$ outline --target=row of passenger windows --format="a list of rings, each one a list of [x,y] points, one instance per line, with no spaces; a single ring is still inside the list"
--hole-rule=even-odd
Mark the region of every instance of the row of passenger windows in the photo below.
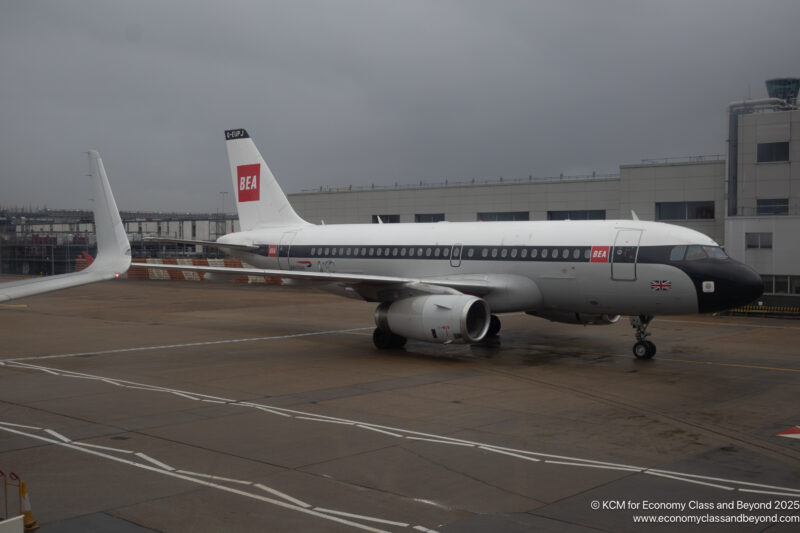
[[[437,246],[435,247],[316,247],[312,247],[309,252],[310,257],[327,257],[331,256],[342,257],[398,257],[451,258],[451,246]],[[544,259],[590,259],[590,248],[533,248],[523,247],[519,248],[495,247],[464,247],[464,254],[465,258],[480,258],[523,259],[540,257]],[[459,259],[461,255],[461,249],[457,247],[452,252],[452,259]]]

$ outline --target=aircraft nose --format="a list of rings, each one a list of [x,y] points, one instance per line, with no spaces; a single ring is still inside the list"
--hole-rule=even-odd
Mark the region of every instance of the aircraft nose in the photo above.
[[[707,274],[698,286],[699,312],[706,313],[721,311],[748,304],[763,294],[764,285],[760,275],[747,265],[733,260],[725,261],[724,268],[715,268]]]

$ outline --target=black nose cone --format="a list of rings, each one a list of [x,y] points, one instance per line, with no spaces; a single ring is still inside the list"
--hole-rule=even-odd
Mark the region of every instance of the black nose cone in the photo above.
[[[751,303],[763,294],[764,285],[760,275],[747,265],[733,260],[728,260],[716,264],[705,270],[696,280],[698,294],[699,312],[706,313],[722,311]]]

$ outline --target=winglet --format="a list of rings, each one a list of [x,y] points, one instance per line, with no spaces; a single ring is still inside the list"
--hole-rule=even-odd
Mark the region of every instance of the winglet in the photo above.
[[[131,260],[131,248],[112,192],[110,188],[102,160],[96,150],[89,150],[89,156],[94,196],[94,204],[93,208],[98,249],[97,256],[88,269],[109,278],[117,277],[128,270]]]

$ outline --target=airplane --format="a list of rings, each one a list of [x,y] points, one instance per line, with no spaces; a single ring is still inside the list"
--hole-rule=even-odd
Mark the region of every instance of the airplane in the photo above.
[[[636,330],[633,353],[639,359],[651,359],[657,351],[646,330],[654,316],[714,312],[749,303],[764,293],[761,277],[748,266],[729,257],[717,243],[702,233],[670,224],[638,220],[475,222],[313,225],[296,214],[245,128],[225,131],[230,169],[236,198],[241,230],[210,241],[152,239],[156,240],[217,247],[255,268],[241,268],[169,265],[147,265],[154,268],[225,274],[278,277],[288,284],[316,286],[336,294],[377,303],[373,341],[377,348],[402,347],[408,339],[438,343],[479,343],[498,334],[501,325],[496,313],[521,312],[558,322],[591,325],[613,324],[626,314]]]
[[[79,272],[0,283],[0,302],[6,301],[116,278],[128,271],[131,260],[131,248],[110,187],[102,161],[97,151],[92,150],[88,152],[91,170],[91,178],[94,194],[94,203],[93,208],[97,241],[97,256],[89,267]]]

